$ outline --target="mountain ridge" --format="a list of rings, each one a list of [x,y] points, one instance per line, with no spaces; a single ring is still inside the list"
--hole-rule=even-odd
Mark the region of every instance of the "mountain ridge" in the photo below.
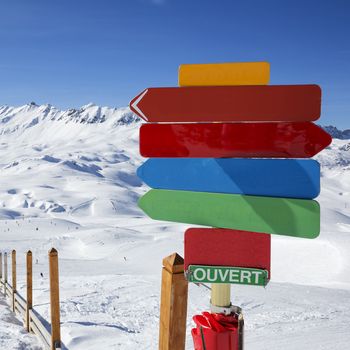
[[[10,129],[5,126],[14,118],[19,115],[24,127],[29,127],[37,124],[40,120],[63,121],[67,123],[71,122],[85,124],[92,124],[103,123],[108,119],[115,119],[116,125],[126,125],[141,121],[139,117],[132,113],[128,107],[118,107],[99,106],[93,103],[89,103],[78,108],[70,108],[66,110],[62,110],[50,104],[37,105],[34,101],[30,103],[17,107],[5,105],[0,106],[0,135],[20,128],[20,123],[18,123]],[[350,139],[350,129],[340,129],[333,125],[319,125],[334,138],[344,140]],[[32,118],[29,124],[25,115]]]
[[[329,133],[332,137],[333,138],[345,140],[350,139],[350,129],[347,129],[341,130],[334,126],[333,125],[323,126],[320,125],[323,129]]]
[[[16,132],[30,128],[42,121],[61,121],[65,123],[86,124],[100,124],[109,121],[116,125],[127,125],[139,121],[139,118],[130,111],[128,107],[113,108],[109,107],[101,107],[91,103],[83,106],[78,109],[73,108],[65,110],[61,110],[50,104],[38,105],[33,102],[22,106],[16,107],[4,105],[5,106],[0,106],[0,135]]]

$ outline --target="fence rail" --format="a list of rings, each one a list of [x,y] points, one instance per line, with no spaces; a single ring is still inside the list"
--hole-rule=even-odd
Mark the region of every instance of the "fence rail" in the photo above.
[[[16,252],[14,249],[11,254],[11,265],[12,285],[8,281],[8,252],[0,253],[0,288],[4,296],[9,299],[9,303],[13,312],[17,313],[23,319],[23,323],[28,332],[31,332],[38,336],[46,349],[55,350],[61,349],[60,326],[59,288],[58,259],[58,252],[53,247],[48,253],[49,261],[50,293],[51,326],[47,329],[46,323],[33,308],[33,304],[32,255],[32,251],[26,252],[26,299],[17,292],[17,270]]]

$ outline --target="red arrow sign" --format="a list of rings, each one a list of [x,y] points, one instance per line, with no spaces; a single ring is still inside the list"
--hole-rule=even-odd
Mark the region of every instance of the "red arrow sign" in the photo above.
[[[279,86],[226,86],[192,87],[154,88],[149,88],[145,90],[130,102],[131,110],[145,120],[151,122],[178,122],[241,121],[309,121],[316,120],[320,117],[321,95],[321,88],[316,85],[283,85]]]
[[[223,123],[147,124],[142,125],[140,131],[140,154],[145,157],[211,157],[215,158],[224,157],[261,157],[304,158],[312,157],[331,143],[331,136],[322,129],[309,121],[299,123]]]
[[[270,278],[271,246],[271,236],[268,234],[225,229],[201,228],[190,228],[185,233],[185,271],[191,265],[235,266],[236,267],[257,268],[267,270]]]

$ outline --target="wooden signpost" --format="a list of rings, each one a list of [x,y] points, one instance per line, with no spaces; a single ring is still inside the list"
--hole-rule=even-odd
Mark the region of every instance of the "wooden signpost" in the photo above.
[[[152,158],[138,169],[138,176],[152,188],[139,201],[139,206],[153,219],[207,226],[214,228],[193,228],[186,231],[184,271],[188,281],[196,283],[211,283],[211,311],[192,317],[197,327],[192,330],[195,350],[243,350],[243,318],[241,308],[231,305],[230,284],[242,284],[250,286],[266,286],[271,277],[271,234],[283,235],[301,238],[316,238],[320,232],[320,206],[312,199],[318,196],[320,189],[320,169],[317,161],[294,159],[312,157],[330,144],[331,136],[311,122],[320,118],[321,106],[321,88],[316,85],[268,85],[270,68],[267,62],[240,62],[219,64],[192,64],[179,66],[179,87],[145,89],[130,102],[131,110],[149,123],[140,127],[140,154]],[[175,289],[166,283],[169,278],[163,275],[160,335],[160,349],[184,350],[184,332],[173,329],[184,323],[185,312],[181,311],[182,322],[171,328],[169,324],[169,313],[175,313],[173,305],[180,305],[184,297],[184,288]]]

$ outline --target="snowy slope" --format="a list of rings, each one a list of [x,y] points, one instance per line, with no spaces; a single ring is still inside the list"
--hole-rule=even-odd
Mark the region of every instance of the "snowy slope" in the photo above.
[[[138,154],[138,129],[140,124],[127,108],[113,109],[90,104],[78,110],[60,111],[50,105],[40,106],[30,104],[17,108],[0,106],[0,250],[18,250],[19,290],[24,292],[24,251],[31,249],[37,262],[34,266],[34,302],[38,311],[48,320],[47,250],[52,246],[58,249],[60,258],[62,325],[63,340],[68,349],[157,349],[161,259],[177,250],[182,255],[185,225],[151,221],[136,206],[137,198],[148,190],[135,175],[135,169],[143,161]],[[322,193],[319,198],[322,208],[322,233],[317,240],[308,240],[273,236],[273,281],[265,288],[233,286],[232,290],[233,302],[244,307],[246,321],[246,349],[347,349],[350,342],[350,333],[347,328],[350,318],[350,140],[335,140],[333,144],[317,158],[322,164]],[[209,301],[209,290],[191,284],[190,288],[187,349],[193,349],[189,334],[192,314],[208,309]]]
[[[27,333],[23,327],[22,322],[13,314],[8,305],[5,301],[2,295],[0,297],[0,349],[16,349],[37,350],[41,350],[41,345],[35,336]]]

